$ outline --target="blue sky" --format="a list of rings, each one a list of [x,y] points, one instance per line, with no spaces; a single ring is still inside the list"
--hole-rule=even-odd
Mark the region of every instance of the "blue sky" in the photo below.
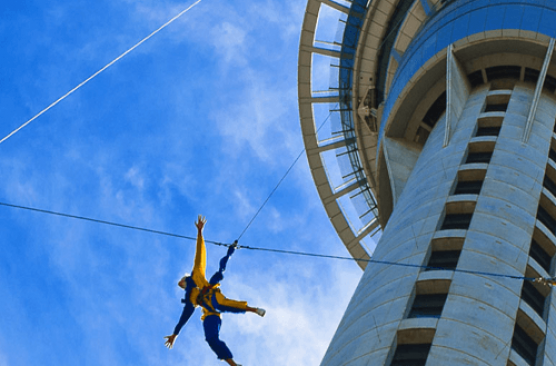
[[[0,201],[46,209],[194,236],[197,213],[208,217],[205,235],[208,240],[230,242],[236,239],[303,147],[297,113],[297,50],[305,2],[271,0],[254,2],[203,0],[198,6],[0,146]],[[198,309],[170,352],[163,345],[163,337],[170,334],[181,312],[181,292],[175,282],[192,267],[194,242],[30,212],[0,207],[0,300],[0,366],[38,365],[220,365],[204,340]],[[3,45],[0,51],[0,138],[6,135],[192,3],[163,0],[60,1],[6,0],[0,13],[0,33]],[[222,289],[228,297],[245,300],[268,311],[264,319],[252,314],[223,316],[222,336],[243,365],[318,365],[362,273],[356,263],[241,250],[231,260]],[[303,156],[241,240],[242,245],[347,255],[325,214]],[[209,272],[213,271],[226,248],[208,246]]]

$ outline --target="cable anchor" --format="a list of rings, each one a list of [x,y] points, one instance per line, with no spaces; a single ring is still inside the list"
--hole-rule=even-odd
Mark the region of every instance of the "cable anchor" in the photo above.
[[[545,277],[541,277],[534,279],[533,282],[539,283],[544,285],[547,286],[553,287],[556,286],[556,277],[551,277],[543,278]]]

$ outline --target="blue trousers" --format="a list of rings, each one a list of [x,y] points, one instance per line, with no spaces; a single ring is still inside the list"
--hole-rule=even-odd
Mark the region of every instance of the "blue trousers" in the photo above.
[[[205,334],[205,338],[211,349],[214,351],[218,358],[224,360],[234,358],[231,352],[224,342],[219,339],[219,333],[221,324],[221,320],[219,316],[213,315],[209,315],[204,319],[203,324]]]

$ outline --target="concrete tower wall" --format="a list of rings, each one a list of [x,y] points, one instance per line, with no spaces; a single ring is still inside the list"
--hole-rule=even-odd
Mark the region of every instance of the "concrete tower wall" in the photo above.
[[[355,258],[368,258],[358,241],[380,224],[384,230],[371,259],[395,264],[369,263],[322,362],[323,366],[412,366],[461,365],[540,366],[556,364],[556,305],[551,288],[522,278],[554,276],[556,249],[556,62],[553,55],[556,42],[556,0],[391,0],[353,1],[351,10],[331,0],[310,0],[300,47],[300,112],[308,157],[321,198],[340,237]],[[346,14],[346,30],[341,50],[323,50],[312,45],[311,25],[317,23],[319,8],[325,4]],[[311,54],[316,53],[338,58],[340,84],[338,96],[317,97],[310,91]],[[335,203],[340,196],[358,189],[372,195],[368,212],[377,212],[376,220],[354,231]],[[311,106],[325,101],[338,105],[341,111],[344,140],[318,141]],[[355,179],[336,190],[323,174],[321,153],[337,148],[350,153]]]
[[[462,248],[457,268],[519,276],[524,274],[529,260],[529,253],[556,116],[556,100],[551,96],[542,96],[529,139],[525,144],[523,138],[534,91],[531,85],[517,84],[512,90],[492,91],[486,85],[474,91],[465,102],[461,116],[454,125],[449,146],[443,147],[445,135],[445,115],[437,124],[422,151],[372,259],[404,263],[426,265],[433,249]],[[371,264],[365,272],[327,353],[321,365],[388,365],[399,341],[405,344],[432,342],[427,365],[506,365],[510,356],[512,337],[519,309],[533,322],[523,327],[537,327],[529,332],[543,342],[545,327],[543,318],[520,299],[523,281],[508,278],[483,276],[450,271],[425,271],[415,268]],[[407,318],[417,291],[421,294],[445,292],[448,296],[440,318]],[[480,174],[481,170],[485,176],[479,195],[453,195],[459,174]],[[499,136],[475,137],[478,119],[495,115],[503,119]],[[471,145],[495,146],[489,164],[464,164]],[[441,230],[443,220],[449,213],[473,213],[468,230]],[[483,112],[488,95],[503,94],[509,96],[507,112]],[[546,353],[544,365],[551,365],[556,348],[543,347]],[[542,274],[546,273],[533,261],[530,265]],[[547,343],[554,344],[556,338],[550,332]]]

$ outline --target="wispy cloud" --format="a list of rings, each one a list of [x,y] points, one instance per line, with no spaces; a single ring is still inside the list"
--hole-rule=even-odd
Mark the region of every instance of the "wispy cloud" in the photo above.
[[[224,63],[232,63],[235,65],[245,64],[247,55],[246,52],[246,32],[242,27],[233,24],[227,21],[225,21],[212,29],[211,34],[212,32],[213,43],[217,55],[222,58]]]

